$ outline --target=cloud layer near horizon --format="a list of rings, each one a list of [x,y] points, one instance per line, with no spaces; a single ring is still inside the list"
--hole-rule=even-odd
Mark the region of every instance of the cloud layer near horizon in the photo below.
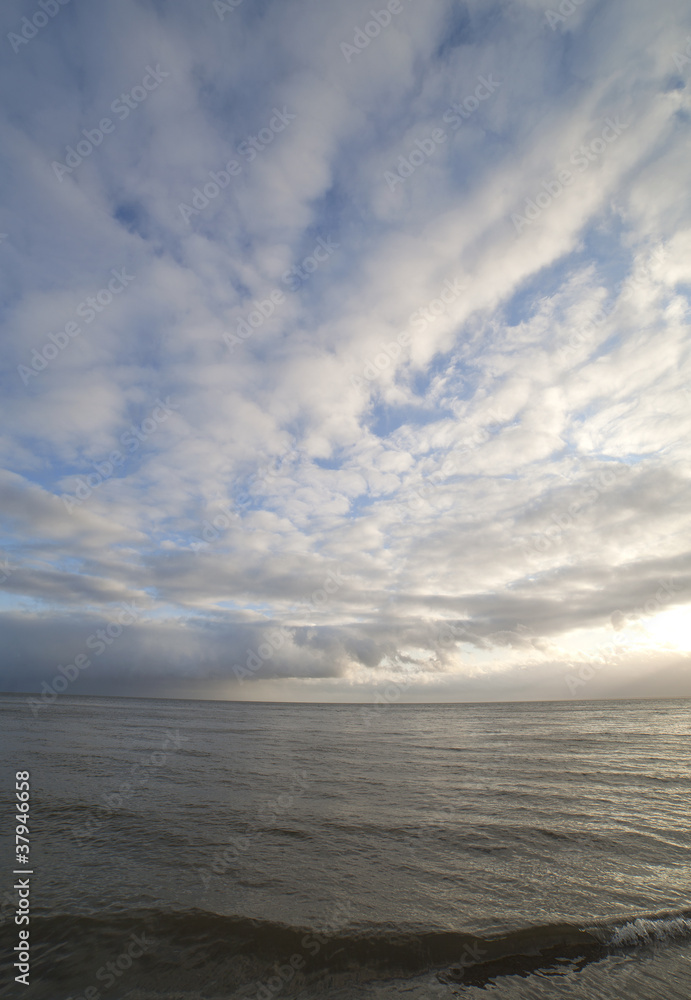
[[[691,402],[688,326],[691,267],[688,136],[691,107],[691,21],[682,0],[566,4],[571,13],[548,16],[536,0],[393,2],[374,23],[370,4],[251,0],[235,4],[123,0],[104,9],[68,4],[36,21],[31,3],[9,2],[3,11],[4,205],[0,219],[3,285],[2,578],[0,680],[5,690],[38,691],[87,657],[70,691],[301,700],[434,700],[689,695],[691,564],[689,539]]]

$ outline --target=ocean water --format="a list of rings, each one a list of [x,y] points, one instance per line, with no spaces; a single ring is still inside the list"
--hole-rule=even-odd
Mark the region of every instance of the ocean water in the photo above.
[[[0,696],[2,856],[0,996],[53,1000],[161,1000],[305,1000],[489,998],[686,998],[691,996],[690,702],[686,701],[453,705],[331,706],[62,697],[34,717],[23,697]],[[13,833],[15,771],[30,771],[30,988],[14,982],[17,895],[9,833]]]

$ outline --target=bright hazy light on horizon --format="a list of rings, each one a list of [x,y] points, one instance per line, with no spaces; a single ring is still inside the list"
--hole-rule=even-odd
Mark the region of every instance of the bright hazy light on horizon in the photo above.
[[[660,646],[665,648],[669,646],[687,652],[691,652],[691,607],[687,606],[660,613],[647,626],[653,641]]]

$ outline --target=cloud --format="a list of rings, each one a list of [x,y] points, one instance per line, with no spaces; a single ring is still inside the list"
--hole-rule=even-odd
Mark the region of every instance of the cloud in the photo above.
[[[553,26],[538,3],[407,4],[349,58],[343,53],[373,16],[368,5],[242,4],[221,20],[213,8],[125,1],[107,12],[68,6],[0,67],[12,99],[3,116],[9,197],[0,214],[5,295],[0,495],[5,688],[36,691],[128,602],[141,609],[135,621],[74,684],[74,691],[362,701],[396,678],[407,678],[401,700],[643,696],[686,691],[689,646],[680,629],[664,639],[665,614],[689,606],[689,250],[691,242],[686,141],[691,76],[674,58],[689,21],[682,2],[584,4]],[[611,667],[572,691],[563,678],[600,657]],[[23,7],[13,1],[4,13],[9,32],[22,22]],[[114,274],[130,275],[117,291],[107,291]]]

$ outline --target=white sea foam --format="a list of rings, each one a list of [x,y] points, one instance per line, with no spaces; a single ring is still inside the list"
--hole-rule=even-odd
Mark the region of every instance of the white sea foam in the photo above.
[[[663,943],[685,938],[691,937],[691,919],[684,917],[666,917],[657,919],[641,918],[623,925],[615,929],[610,939],[607,943],[611,946],[628,946],[640,944]]]

